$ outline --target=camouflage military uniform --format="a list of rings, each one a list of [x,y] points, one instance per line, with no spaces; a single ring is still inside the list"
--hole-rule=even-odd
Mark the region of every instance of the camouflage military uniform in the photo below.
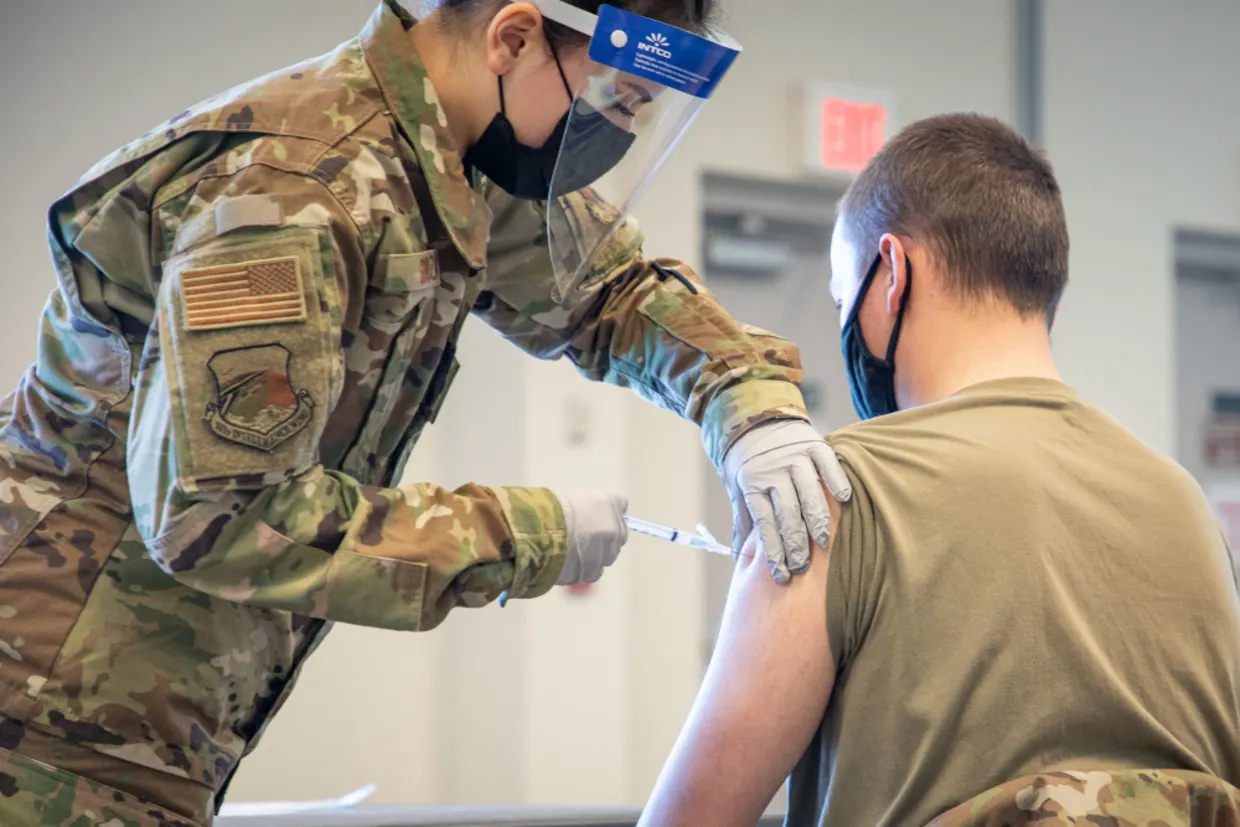
[[[554,303],[542,206],[514,200],[482,183],[471,189],[438,101],[406,31],[413,21],[386,0],[361,35],[330,54],[253,82],[189,110],[100,163],[50,213],[50,244],[60,281],[43,314],[38,360],[0,409],[0,824],[209,824],[216,796],[287,695],[302,664],[334,620],[398,630],[431,630],[456,606],[544,594],[556,581],[566,553],[566,526],[557,499],[541,489],[394,485],[424,425],[433,420],[458,366],[453,353],[461,326],[471,312],[535,357],[570,357],[588,378],[620,384],[697,422],[715,462],[746,428],[779,417],[803,417],[798,354],[788,342],[734,322],[683,264],[644,262],[635,227],[620,232],[588,287],[563,307]]]
[[[1092,827],[1237,827],[1240,823],[1240,790],[1209,774],[1187,771],[1147,770],[1052,772],[1015,780],[986,792],[935,819],[928,827],[1019,827],[1026,824],[1041,827],[1066,827],[1083,824]]]

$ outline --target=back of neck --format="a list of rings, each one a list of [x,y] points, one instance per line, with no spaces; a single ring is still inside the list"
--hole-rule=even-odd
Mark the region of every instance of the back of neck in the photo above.
[[[965,313],[958,316],[938,319],[938,324],[916,326],[907,338],[902,336],[897,357],[897,392],[901,408],[913,407],[943,400],[968,387],[985,382],[1014,378],[1041,378],[1063,381],[1054,363],[1048,330],[1042,319],[1023,319],[1014,313]]]

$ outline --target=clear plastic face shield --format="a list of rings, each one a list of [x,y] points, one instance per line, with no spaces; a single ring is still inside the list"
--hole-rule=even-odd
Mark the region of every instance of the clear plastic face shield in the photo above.
[[[561,302],[604,266],[608,243],[629,218],[634,207],[740,52],[740,46],[725,35],[698,36],[666,24],[604,5],[596,16],[561,0],[530,0],[548,18],[592,37],[584,76],[577,86],[551,184],[547,209],[548,239],[555,278],[555,299]]]

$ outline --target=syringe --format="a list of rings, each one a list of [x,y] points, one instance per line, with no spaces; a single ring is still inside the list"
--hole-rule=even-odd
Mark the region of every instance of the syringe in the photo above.
[[[655,523],[632,517],[626,516],[625,521],[629,529],[634,532],[653,537],[669,542],[694,548],[721,555],[732,556],[732,550],[716,541],[699,526],[699,533],[695,534],[681,531]]]
[[[696,534],[692,534],[651,522],[632,517],[626,515],[624,519],[629,529],[633,532],[653,537],[677,544],[721,555],[732,556],[732,550],[717,542],[704,525],[698,524]],[[506,591],[499,596],[499,606],[504,609],[509,599],[508,592]]]

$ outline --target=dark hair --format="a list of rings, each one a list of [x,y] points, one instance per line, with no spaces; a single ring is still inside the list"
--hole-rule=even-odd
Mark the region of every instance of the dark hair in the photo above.
[[[994,118],[961,112],[920,120],[901,131],[874,157],[852,185],[838,208],[846,231],[863,259],[876,256],[881,235],[888,232],[906,235],[927,246],[944,269],[949,283],[962,298],[1001,298],[1027,317],[1044,312],[1050,322],[1068,282],[1069,237],[1060,189],[1048,160],[1018,133]]]
[[[592,13],[597,13],[600,6],[606,2],[625,11],[651,18],[701,35],[712,24],[716,8],[715,0],[568,0],[572,5]],[[494,13],[508,0],[440,0],[438,5],[455,13],[473,18],[487,12]],[[544,30],[549,43],[555,48],[579,46],[586,42],[584,36],[568,27],[550,20],[545,20]]]

